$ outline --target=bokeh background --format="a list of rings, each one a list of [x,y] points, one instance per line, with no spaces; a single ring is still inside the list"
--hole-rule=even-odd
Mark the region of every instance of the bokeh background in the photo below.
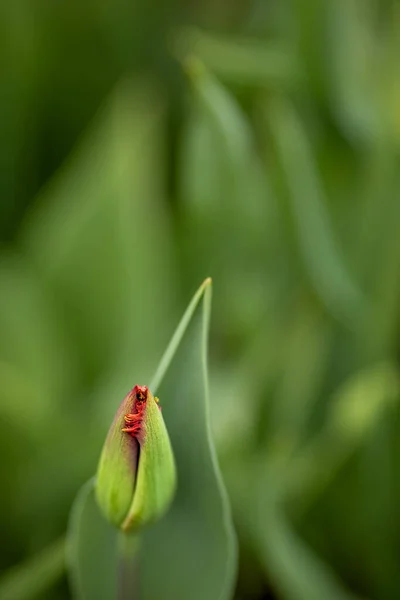
[[[50,581],[40,598],[69,598],[60,551],[72,501],[82,483],[93,473],[115,401],[137,382],[135,373],[151,374],[191,295],[206,276],[213,276],[214,290],[210,355],[212,422],[218,454],[231,501],[241,551],[236,599],[320,600],[394,600],[400,598],[400,448],[399,393],[400,240],[399,157],[400,129],[400,6],[397,0],[280,0],[144,1],[13,0],[0,6],[0,132],[0,488],[1,566],[6,570],[35,557]]]

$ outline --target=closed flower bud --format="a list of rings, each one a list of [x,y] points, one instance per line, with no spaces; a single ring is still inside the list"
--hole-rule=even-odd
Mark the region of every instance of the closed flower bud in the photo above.
[[[172,499],[176,483],[176,470],[171,446],[158,401],[146,386],[135,386],[122,402],[116,414],[107,436],[100,459],[96,481],[96,494],[98,503],[103,514],[112,523],[126,532],[158,519],[167,509]]]

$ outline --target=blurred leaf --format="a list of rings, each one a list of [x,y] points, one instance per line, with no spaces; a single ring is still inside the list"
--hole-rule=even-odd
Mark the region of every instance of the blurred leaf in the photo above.
[[[0,263],[0,370],[3,384],[0,392],[1,436],[9,436],[15,448],[2,468],[8,490],[18,490],[13,499],[5,494],[10,517],[11,561],[44,545],[62,530],[72,496],[91,471],[87,469],[99,451],[102,429],[97,425],[108,409],[107,384],[118,389],[132,377],[132,361],[138,374],[149,369],[151,358],[157,354],[172,315],[170,299],[176,294],[170,259],[169,228],[164,215],[161,188],[164,183],[160,167],[163,114],[155,93],[142,82],[126,82],[112,96],[108,106],[104,108],[81,147],[44,191],[43,196],[33,210],[22,234],[20,247],[12,254],[3,256]],[[24,460],[19,462],[19,445],[25,450]],[[145,325],[147,310],[152,314]],[[58,476],[63,463],[63,477]]]
[[[206,280],[195,295],[180,323],[161,361],[153,382],[154,391],[159,395],[176,460],[178,475],[178,490],[171,509],[161,521],[143,532],[138,557],[138,568],[131,560],[131,568],[137,572],[141,599],[160,597],[173,600],[192,598],[228,599],[232,596],[235,574],[235,540],[230,517],[229,504],[219,471],[210,431],[208,408],[207,346],[211,303],[210,280]],[[89,486],[78,499],[70,532],[70,551],[74,588],[79,597],[90,599],[115,596],[114,592],[119,559],[117,548],[119,533],[98,517],[98,511],[93,502],[93,494]],[[109,589],[109,596],[92,595],[97,589]],[[105,567],[100,570],[91,566],[97,562],[96,556]],[[85,556],[89,551],[92,555],[87,564]],[[202,309],[196,308],[202,299]]]
[[[173,49],[180,59],[192,55],[198,56],[211,71],[228,84],[259,87],[292,86],[300,80],[300,68],[295,53],[283,44],[270,41],[259,40],[255,38],[226,35],[190,28],[176,31],[172,42]]]
[[[365,443],[379,420],[398,402],[400,394],[400,378],[396,368],[391,363],[376,365],[354,375],[345,383],[332,400],[326,416],[325,425],[314,438],[310,440],[294,460],[288,478],[289,493],[296,513],[306,510],[325,489],[345,462],[361,444]]]
[[[328,73],[331,79],[330,92],[330,98],[332,109],[344,131],[349,137],[363,142],[368,141],[379,133],[383,123],[378,102],[379,86],[375,86],[378,73],[378,66],[380,45],[374,37],[372,16],[373,10],[371,1],[363,2],[356,0],[339,0],[329,4],[328,21],[330,60]]]
[[[269,412],[269,427],[267,436],[267,443],[271,445],[271,450],[289,454],[295,451],[307,435],[310,420],[321,392],[323,383],[329,364],[329,350],[332,337],[332,330],[320,314],[316,311],[314,306],[301,302],[294,314],[287,323],[287,330],[285,339],[281,343],[284,347],[284,352],[279,365],[280,371],[272,405]]]
[[[0,370],[3,375],[2,379],[4,384],[0,392],[0,411],[19,421],[22,412],[32,431],[40,424],[44,425],[50,409],[60,396],[61,389],[68,396],[76,383],[76,372],[70,338],[63,324],[58,318],[57,307],[46,289],[30,270],[28,261],[22,257],[8,256],[0,260],[0,284],[2,291],[0,298]],[[27,405],[25,398],[29,387],[30,401]]]
[[[64,572],[65,566],[65,542],[62,538],[40,553],[6,572],[1,575],[0,582],[0,600],[30,600],[48,592],[48,591],[61,576]]]
[[[325,89],[326,69],[325,58],[326,36],[326,25],[328,10],[329,6],[326,6],[318,0],[292,0],[291,5],[290,40],[292,43],[292,51],[297,55],[299,63],[304,74],[304,84],[303,89],[306,89],[308,93],[312,92],[313,98],[320,100],[325,100]]]
[[[185,63],[185,67],[192,84],[196,99],[203,112],[204,117],[209,120],[209,127],[213,129],[220,140],[221,152],[226,171],[224,182],[224,194],[221,199],[221,205],[225,207],[226,219],[231,225],[235,224],[237,229],[254,234],[257,240],[261,242],[270,209],[268,187],[262,164],[256,152],[255,137],[248,119],[235,98],[205,67],[196,57],[189,57]],[[242,201],[246,193],[246,202]],[[236,209],[232,217],[232,208]]]
[[[2,142],[0,148],[0,239],[9,241],[15,233],[15,226],[29,198],[30,189],[34,175],[32,167],[37,165],[37,149],[34,145],[38,122],[37,113],[32,108],[38,105],[38,90],[42,87],[40,77],[44,60],[41,45],[39,20],[35,18],[37,9],[28,3],[18,0],[10,4],[0,4],[0,36],[2,40],[0,55],[0,84],[4,92],[1,98],[0,125],[2,133]]]
[[[207,71],[203,63],[196,57],[188,57],[184,63],[186,71],[193,85],[194,90],[214,121],[217,128],[225,143],[226,150],[230,154],[232,161],[243,169],[251,154],[253,143],[253,134],[245,116],[237,103],[227,89],[223,87],[213,75]]]
[[[23,244],[35,271],[46,283],[60,304],[60,309],[81,351],[81,364],[93,375],[115,363],[120,368],[148,358],[156,349],[156,341],[167,325],[171,297],[174,292],[168,226],[162,203],[160,149],[162,145],[162,113],[159,100],[154,91],[142,83],[127,81],[120,85],[100,114],[79,150],[45,191],[39,207],[32,217],[23,235]],[[137,339],[146,340],[146,352],[142,344],[132,343]]]
[[[81,489],[75,501],[71,514],[69,526],[67,545],[67,564],[70,576],[70,581],[74,597],[84,600],[111,600],[117,598],[118,576],[118,565],[117,560],[119,531],[107,522],[100,512],[94,494],[94,480],[90,479]]]
[[[391,226],[399,224],[399,218],[397,198],[394,190],[397,184],[398,172],[398,161],[396,144],[387,136],[383,136],[374,142],[361,157],[362,163],[361,178],[359,193],[362,200],[358,214],[358,221],[353,244],[355,252],[355,259],[357,271],[369,290],[373,291],[378,272],[387,258],[385,252],[388,242],[387,231],[391,231]]]
[[[295,532],[285,517],[281,509],[277,507],[267,510],[263,507],[259,530],[257,536],[260,557],[266,571],[270,576],[277,591],[287,600],[356,600],[356,596],[347,591],[332,569],[319,558]]]
[[[358,228],[354,240],[356,267],[371,298],[371,305],[360,350],[366,361],[380,360],[394,353],[397,342],[397,325],[400,294],[400,279],[398,275],[400,266],[400,207],[396,191],[399,179],[398,174],[398,154],[397,143],[388,135],[383,136],[370,146],[363,159],[361,175],[362,183],[359,193],[363,200],[358,220]]]
[[[260,562],[265,575],[277,597],[287,600],[356,600],[356,597],[349,593],[334,571],[320,559],[296,532],[286,516],[282,502],[285,488],[285,461],[258,454],[251,461],[245,456],[238,460],[239,471],[234,472],[231,466],[228,478],[230,491],[233,496],[235,521],[242,536],[242,541],[250,545],[254,554]]]
[[[268,105],[268,121],[275,139],[279,158],[286,179],[292,213],[300,251],[309,277],[321,299],[330,312],[354,329],[364,315],[366,301],[356,283],[351,276],[332,229],[322,187],[312,153],[312,149],[303,126],[295,111],[284,98],[280,98]]]
[[[287,272],[287,264],[284,253],[277,255],[274,251],[279,235],[279,226],[276,202],[271,193],[263,166],[257,151],[256,140],[250,121],[234,95],[194,57],[188,57],[184,65],[191,81],[195,101],[191,107],[182,143],[181,160],[181,194],[185,219],[184,236],[185,243],[183,252],[187,261],[187,269],[193,269],[193,265],[211,270],[220,287],[216,302],[217,325],[222,331],[231,328],[229,334],[240,339],[243,331],[256,329],[265,314],[265,296],[271,292],[266,287],[266,271],[271,268],[280,285]],[[233,288],[236,292],[234,296],[230,292]]]

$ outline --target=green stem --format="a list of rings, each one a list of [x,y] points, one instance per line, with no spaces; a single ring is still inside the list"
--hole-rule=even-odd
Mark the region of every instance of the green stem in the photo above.
[[[118,582],[117,600],[134,600],[139,598],[139,579],[137,555],[140,543],[139,537],[134,535],[121,532],[118,539],[119,557]]]

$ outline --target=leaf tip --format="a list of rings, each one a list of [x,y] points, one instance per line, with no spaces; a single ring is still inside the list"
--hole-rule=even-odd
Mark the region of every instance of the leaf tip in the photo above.
[[[197,56],[190,54],[183,59],[182,64],[183,70],[184,72],[192,83],[196,82],[200,78],[206,73],[206,69],[203,63]]]

